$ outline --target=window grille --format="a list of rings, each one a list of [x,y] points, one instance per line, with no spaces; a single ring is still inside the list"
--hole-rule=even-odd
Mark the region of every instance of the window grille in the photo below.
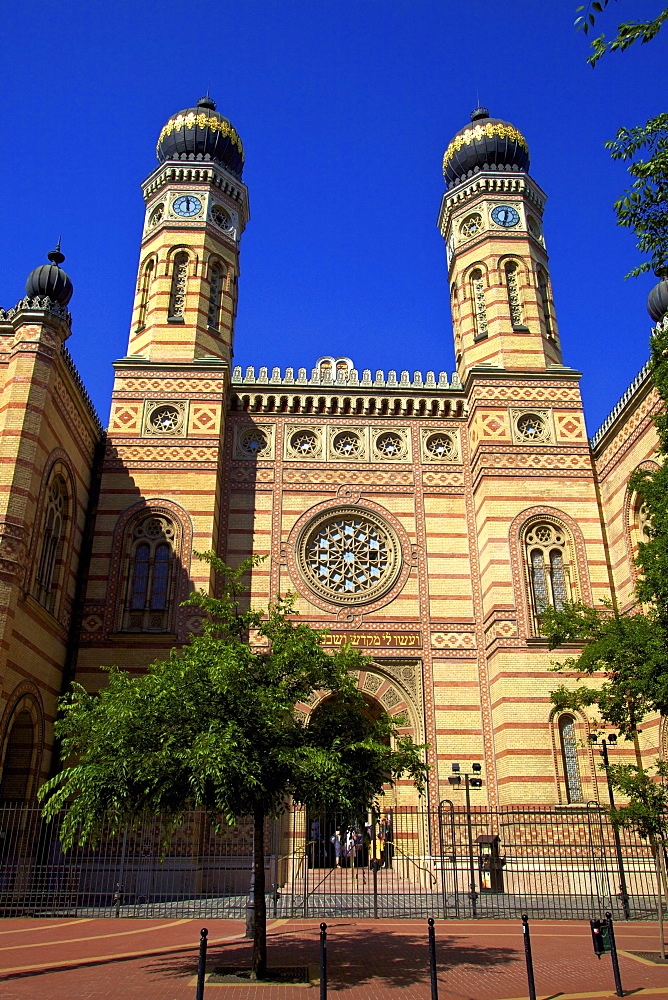
[[[488,334],[488,327],[484,285],[482,273],[479,269],[472,272],[471,277],[471,289],[473,304],[474,328],[474,335],[476,340],[485,338]]]
[[[578,759],[574,716],[564,715],[559,719],[559,729],[567,803],[581,803],[583,800],[581,780]]]
[[[129,559],[128,586],[124,624],[125,631],[152,632],[169,632],[174,576],[174,550],[175,534],[174,525],[166,517],[151,514],[136,525],[132,535]]]
[[[538,287],[545,328],[546,337],[553,337],[553,329],[550,312],[548,282],[546,273],[542,268],[538,268]]]
[[[520,292],[517,263],[510,262],[505,265],[506,284],[510,316],[513,327],[520,327],[524,325]]]
[[[567,540],[565,532],[555,525],[545,522],[532,525],[526,536],[527,559],[534,630],[537,635],[540,631],[540,617],[549,605],[559,610],[563,609],[565,603],[571,599],[568,559]]]
[[[209,274],[210,288],[208,311],[208,326],[217,330],[220,328],[220,317],[222,294],[222,288],[223,276],[222,271],[219,265],[215,263],[211,266]]]
[[[137,329],[143,328],[145,324],[150,287],[152,281],[154,266],[154,261],[150,260],[146,265],[143,272],[140,294],[140,300],[138,318]]]
[[[184,316],[187,286],[188,268],[188,254],[184,252],[180,252],[175,255],[173,263],[173,269],[169,308],[169,318],[182,319]]]
[[[59,579],[59,562],[61,558],[65,531],[65,523],[67,515],[67,489],[64,478],[60,475],[55,475],[48,487],[40,552],[38,560],[35,587],[35,597],[48,611],[53,612]]]

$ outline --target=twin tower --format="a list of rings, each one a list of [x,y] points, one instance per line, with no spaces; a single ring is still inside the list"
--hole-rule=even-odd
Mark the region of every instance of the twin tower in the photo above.
[[[216,105],[208,96],[168,120],[157,143],[159,165],[143,184],[146,213],[128,357],[140,356],[151,362],[195,362],[214,358],[231,364],[241,237],[249,217],[248,190],[241,180],[244,160],[242,143],[232,124],[216,111]],[[446,245],[457,365],[462,383],[471,369],[488,365],[522,372],[562,365],[542,225],[545,195],[528,174],[529,154],[525,137],[509,123],[489,117],[487,109],[479,107],[471,114],[471,123],[455,134],[444,155],[443,168],[447,189],[442,200],[438,223]]]

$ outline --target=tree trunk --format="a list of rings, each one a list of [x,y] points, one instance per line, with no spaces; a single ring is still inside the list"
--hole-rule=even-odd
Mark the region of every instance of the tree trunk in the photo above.
[[[263,808],[259,807],[254,812],[254,931],[252,963],[252,979],[262,979],[266,976],[267,956],[266,931],[266,898],[265,894],[264,839],[265,814]]]

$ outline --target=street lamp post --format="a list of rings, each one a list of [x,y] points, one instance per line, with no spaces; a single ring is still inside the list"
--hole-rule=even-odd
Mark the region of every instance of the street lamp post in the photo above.
[[[630,920],[630,912],[629,899],[618,824],[613,817],[611,817],[620,881],[620,891],[618,897],[621,901],[625,919]],[[608,746],[617,746],[617,735],[613,733],[606,737],[602,737],[600,754],[602,758],[606,776],[608,795],[611,808],[615,810],[615,804],[612,784],[609,772],[609,763]],[[598,744],[598,735],[594,733],[589,736],[591,744]]]
[[[481,763],[473,763],[471,767],[473,773],[463,772],[465,786],[469,863],[469,892],[468,897],[471,904],[472,917],[477,918],[477,904],[478,894],[476,890],[475,867],[473,844],[472,823],[470,793],[470,788],[482,788]],[[461,785],[462,774],[459,763],[452,763],[452,773],[449,777],[449,782],[454,788]]]

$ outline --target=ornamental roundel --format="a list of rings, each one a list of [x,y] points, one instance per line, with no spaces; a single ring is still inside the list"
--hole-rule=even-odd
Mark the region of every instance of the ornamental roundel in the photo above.
[[[543,443],[551,440],[550,425],[546,411],[531,411],[519,412],[515,411],[513,415],[515,419],[515,437],[518,442],[535,443]]]
[[[465,239],[470,238],[482,231],[483,225],[483,221],[482,216],[478,213],[472,213],[463,220],[459,228],[461,236]]]
[[[185,431],[186,404],[180,401],[165,403],[146,403],[144,429],[145,434],[164,436],[183,436]]]
[[[407,452],[407,442],[404,434],[396,431],[384,431],[375,438],[374,445],[374,450],[377,457],[383,460],[396,461],[405,457]]]
[[[344,507],[326,511],[307,523],[298,536],[295,554],[300,575],[310,590],[331,603],[344,605],[367,604],[382,596],[394,585],[401,570],[401,547],[396,533],[384,519],[369,510],[355,507]]]
[[[243,432],[240,436],[239,441],[239,447],[241,452],[246,456],[251,458],[260,457],[262,453],[267,451],[269,444],[267,437],[264,431],[258,428],[253,428]]]

